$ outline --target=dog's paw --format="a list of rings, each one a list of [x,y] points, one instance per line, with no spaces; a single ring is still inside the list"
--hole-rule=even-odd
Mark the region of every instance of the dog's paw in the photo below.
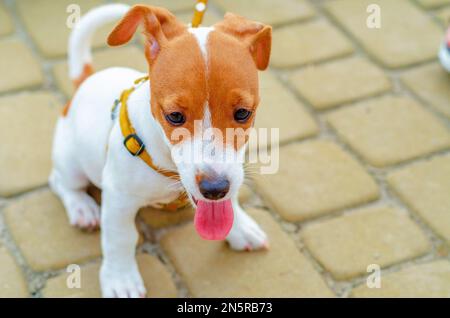
[[[67,211],[69,219],[70,224],[77,227],[87,230],[94,230],[100,227],[100,208],[93,198],[86,193],[82,192],[78,192],[71,198],[67,206]]]
[[[142,279],[137,269],[124,272],[118,272],[112,271],[107,268],[102,266],[100,273],[100,280],[102,295],[105,298],[146,298],[146,290],[143,283]]]
[[[268,249],[269,247],[267,236],[266,234],[260,227],[251,217],[244,213],[237,218],[230,232],[228,235],[227,240],[231,248],[235,250],[240,251],[244,250],[249,251],[261,249]]]

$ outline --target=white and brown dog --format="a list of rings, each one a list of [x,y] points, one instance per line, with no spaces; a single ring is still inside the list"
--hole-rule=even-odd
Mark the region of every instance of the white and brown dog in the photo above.
[[[160,206],[177,199],[185,190],[196,209],[195,226],[201,236],[208,239],[227,240],[234,250],[251,250],[267,247],[267,236],[255,222],[238,204],[237,195],[244,178],[243,160],[246,145],[224,140],[219,148],[235,154],[234,160],[215,159],[215,155],[208,154],[208,160],[193,162],[173,158],[187,150],[201,151],[203,140],[194,134],[195,121],[201,121],[204,129],[209,127],[225,133],[226,128],[248,128],[252,126],[259,101],[258,86],[258,70],[267,69],[271,47],[271,27],[230,14],[212,27],[189,28],[168,11],[162,8],[140,5],[131,8],[125,5],[112,4],[94,9],[84,16],[73,31],[69,43],[69,62],[70,76],[78,87],[67,113],[58,120],[53,147],[53,168],[50,178],[50,186],[61,199],[67,211],[71,224],[83,228],[93,228],[101,223],[103,259],[100,275],[101,290],[104,297],[143,297],[146,292],[135,259],[135,252],[138,236],[134,220],[139,208],[145,206]],[[152,81],[133,86],[135,80],[146,75],[128,68],[113,67],[91,75],[90,38],[99,27],[122,17],[108,39],[108,43],[113,46],[125,44],[130,40],[138,27],[142,26],[146,37],[145,56],[148,62]],[[134,90],[127,98],[127,117],[136,134],[131,137],[140,148],[131,154],[127,148],[121,120],[112,118],[111,109],[123,91],[134,86]],[[90,182],[102,190],[102,210],[85,191]],[[180,127],[192,134],[188,137],[173,139],[174,131]],[[152,169],[139,155],[143,149],[154,164]],[[167,176],[163,171],[173,171],[180,177],[181,183]]]

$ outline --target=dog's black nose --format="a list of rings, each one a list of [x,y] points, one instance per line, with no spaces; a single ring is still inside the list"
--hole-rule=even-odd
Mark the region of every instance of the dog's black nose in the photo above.
[[[210,200],[218,200],[222,198],[227,194],[229,190],[230,184],[228,180],[224,178],[212,178],[214,179],[203,178],[199,183],[199,189],[203,196]]]

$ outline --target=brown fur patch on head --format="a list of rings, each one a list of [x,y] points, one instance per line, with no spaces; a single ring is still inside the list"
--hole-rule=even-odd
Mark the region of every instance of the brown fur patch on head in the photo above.
[[[265,70],[268,66],[270,58],[272,38],[272,27],[261,23],[249,20],[241,16],[231,13],[226,13],[224,20],[215,25],[216,29],[229,34],[237,38],[247,46],[253,58],[256,65],[259,70]]]
[[[208,105],[211,116],[212,127],[219,129],[225,139],[229,128],[246,130],[253,125],[255,112],[259,102],[258,87],[258,71],[266,68],[269,62],[271,43],[271,27],[244,18],[233,14],[226,14],[224,20],[214,26],[215,30],[209,33],[207,45],[207,60],[203,55],[197,40],[175,16],[165,9],[143,5],[135,5],[125,16],[112,32],[107,40],[110,45],[120,45],[129,41],[139,25],[143,25],[148,42],[145,48],[146,57],[149,63],[151,78],[151,111],[155,119],[159,121],[167,137],[173,145],[183,140],[171,139],[173,131],[181,126],[175,126],[167,121],[165,116],[173,112],[181,112],[186,120],[182,126],[193,136],[196,120],[203,121],[206,104]],[[239,123],[234,118],[234,113],[241,108],[251,111],[253,115],[244,123]],[[233,145],[236,150],[244,144],[238,143],[234,140],[224,140]],[[245,142],[249,138],[245,135]]]
[[[213,127],[220,129],[225,137],[227,128],[241,128],[245,130],[251,127],[253,123],[256,109],[259,102],[257,66],[254,63],[246,45],[237,39],[223,32],[215,31],[210,34],[208,44],[208,69],[209,105]],[[240,108],[243,108],[253,112],[248,121],[244,123],[240,123],[234,120],[234,112]],[[226,140],[230,144],[235,142],[232,140]],[[239,147],[235,143],[235,149]]]
[[[194,120],[202,120],[204,112],[204,107],[208,98],[206,69],[205,60],[194,36],[190,33],[186,33],[169,42],[161,51],[155,62],[151,67],[151,106],[153,116],[159,121],[165,132],[167,137],[172,144],[177,143],[177,140],[171,140],[171,134],[176,127],[165,120],[165,116],[173,112],[180,112],[184,114],[186,122],[182,127],[188,129],[192,135],[194,132]]]
[[[209,33],[206,47],[207,51],[206,61],[195,38],[191,33],[186,33],[166,43],[154,63],[150,65],[152,77],[152,112],[154,116],[161,124],[168,138],[172,144],[176,144],[180,140],[171,140],[170,136],[176,127],[167,122],[164,115],[174,112],[182,112],[186,118],[186,122],[182,127],[187,129],[192,136],[195,127],[194,120],[203,120],[205,107],[209,107],[212,127],[221,130],[223,141],[239,150],[248,140],[248,133],[254,122],[255,112],[259,103],[258,70],[267,67],[270,50],[271,29],[261,24],[252,22],[244,19],[246,23],[239,23],[243,18],[227,15],[227,18]],[[245,123],[237,122],[234,118],[235,113],[241,107],[253,113]],[[229,135],[230,129],[234,129],[235,135]]]

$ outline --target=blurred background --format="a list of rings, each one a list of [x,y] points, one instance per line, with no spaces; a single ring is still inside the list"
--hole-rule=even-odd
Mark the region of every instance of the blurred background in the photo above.
[[[143,208],[136,222],[141,234],[138,259],[150,297],[380,297],[421,296],[450,297],[450,76],[439,64],[437,57],[450,16],[450,0],[210,0],[203,25],[213,25],[228,11],[274,26],[273,51],[269,70],[260,74],[261,104],[257,120],[257,127],[280,128],[280,169],[276,175],[251,175],[240,193],[240,201],[269,234],[271,250],[251,253],[232,252],[224,242],[206,242],[198,238],[191,221],[193,214],[191,208],[172,213]],[[101,254],[98,233],[85,233],[70,227],[61,203],[48,189],[47,180],[51,166],[50,155],[54,125],[64,105],[74,93],[68,77],[66,58],[69,29],[65,24],[72,12],[67,6],[77,4],[83,14],[93,7],[113,1],[92,0],[0,0],[0,211],[0,297],[99,297],[98,271]],[[140,36],[124,47],[108,48],[105,41],[112,24],[98,32],[94,40],[94,69],[100,70],[110,66],[126,66],[147,71]],[[187,24],[191,19],[195,0],[125,1],[121,3],[144,3],[168,8]],[[70,263],[81,266],[81,288],[68,288],[66,281],[71,274],[65,270]],[[367,10],[372,3],[380,9],[379,29],[366,21],[375,11]]]

